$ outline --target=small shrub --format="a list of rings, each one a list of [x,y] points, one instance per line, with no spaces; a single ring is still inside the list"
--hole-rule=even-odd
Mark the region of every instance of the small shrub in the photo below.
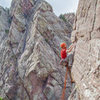
[[[11,24],[13,17],[9,17],[8,19],[8,23]]]
[[[0,100],[3,100],[2,96],[1,98],[0,96]]]
[[[64,16],[64,15],[61,14],[59,17],[61,19],[65,22],[67,21]]]
[[[45,40],[48,44],[48,39],[46,39]]]
[[[9,31],[8,28],[7,30],[6,28],[5,33],[7,33],[8,35]]]

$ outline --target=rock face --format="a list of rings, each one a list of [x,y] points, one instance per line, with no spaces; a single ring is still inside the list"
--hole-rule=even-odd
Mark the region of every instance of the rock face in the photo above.
[[[73,25],[75,18],[75,14],[73,13],[69,13],[67,14],[62,14],[59,16],[61,20],[62,19],[64,21],[70,32],[71,33],[73,31]],[[70,33],[69,36],[70,39],[71,35]]]
[[[1,43],[4,39],[5,39],[9,32],[9,22],[8,24],[9,21],[9,17],[8,19],[9,14],[8,16],[8,11],[4,9],[1,7],[0,8],[0,45]]]
[[[73,27],[74,20],[75,18],[75,14],[73,13],[66,13],[68,14],[64,14],[64,16],[68,23]],[[66,24],[67,24],[67,23],[66,22]],[[72,27],[72,29],[73,29],[73,28]]]
[[[7,45],[7,40],[9,32],[9,26],[10,26],[9,22],[8,18],[9,19],[8,11],[7,11],[1,7],[0,8],[0,95],[4,94],[3,93],[2,89],[1,89],[4,83],[5,76],[7,79],[7,76],[8,72],[7,74],[8,70],[6,65],[7,63],[7,59],[9,55],[8,52],[10,51],[7,51],[7,48],[9,48]]]
[[[72,34],[72,41],[77,43],[75,51],[75,55],[74,60],[72,72],[74,76],[74,78],[76,82],[76,87],[75,92],[71,96],[69,100],[100,100],[100,25],[99,21],[100,17],[100,0],[80,0],[79,3],[78,10],[77,12],[74,26],[74,30]],[[77,98],[75,98],[75,95],[78,94]]]
[[[64,79],[65,70],[61,68],[59,64],[60,58],[59,54],[60,50],[59,46],[61,42],[66,41],[68,46],[71,43],[69,38],[67,37],[70,33],[70,31],[66,25],[61,19],[57,18],[55,14],[53,12],[52,8],[47,2],[40,0],[34,1],[36,0],[13,0],[12,3],[9,13],[10,13],[10,18],[8,15],[7,11],[6,11],[2,8],[0,8],[1,15],[0,18],[0,28],[2,27],[2,29],[0,29],[0,56],[1,56],[0,61],[0,96],[4,98],[4,100],[59,100],[61,96]],[[70,86],[69,82],[67,86],[68,86],[66,94],[66,99],[68,98],[70,91]],[[9,19],[9,21],[6,20]],[[2,21],[1,19],[2,16]]]

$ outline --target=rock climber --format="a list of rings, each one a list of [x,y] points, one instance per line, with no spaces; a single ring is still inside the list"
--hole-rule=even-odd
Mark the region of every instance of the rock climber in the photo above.
[[[61,43],[60,48],[61,46],[61,59],[60,64],[63,66],[67,67],[71,81],[71,83],[74,83],[74,81],[71,74],[72,60],[72,59],[73,58],[69,59],[72,55],[68,55],[68,53],[70,53],[75,45],[76,44],[72,44],[67,50],[67,44],[65,43]],[[71,61],[69,61],[70,59]]]

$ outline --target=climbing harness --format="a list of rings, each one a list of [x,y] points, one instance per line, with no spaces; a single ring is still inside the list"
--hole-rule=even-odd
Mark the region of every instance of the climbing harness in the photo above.
[[[68,63],[66,66],[66,72],[65,76],[64,87],[62,93],[61,100],[64,100],[65,99],[66,87],[66,83],[68,70]]]

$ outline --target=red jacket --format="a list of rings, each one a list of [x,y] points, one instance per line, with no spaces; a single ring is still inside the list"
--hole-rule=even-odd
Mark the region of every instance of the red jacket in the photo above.
[[[61,52],[61,59],[65,59],[67,57],[67,53],[66,50],[68,49],[62,49]]]

